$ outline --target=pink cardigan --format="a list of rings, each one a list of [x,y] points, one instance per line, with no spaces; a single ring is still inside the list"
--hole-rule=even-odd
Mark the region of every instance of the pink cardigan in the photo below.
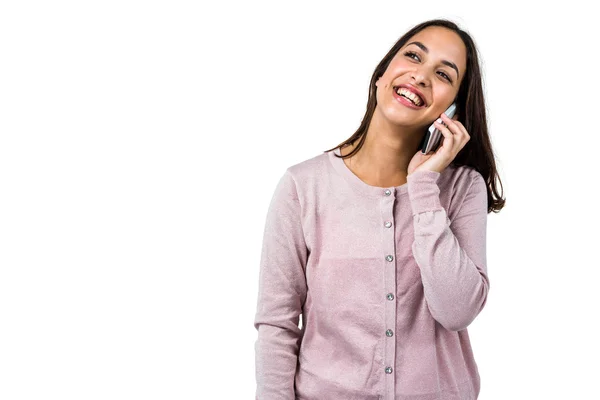
[[[480,391],[480,379],[467,328],[485,306],[490,285],[486,265],[487,191],[483,176],[472,168],[449,166],[442,172],[418,171],[410,175],[405,185],[384,188],[367,185],[344,164],[338,148],[286,168],[276,187],[267,213],[260,265],[258,299],[254,325],[259,334],[255,344],[256,378],[256,400],[476,400]]]

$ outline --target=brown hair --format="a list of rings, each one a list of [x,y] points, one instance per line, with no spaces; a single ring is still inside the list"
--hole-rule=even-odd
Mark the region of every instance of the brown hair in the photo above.
[[[499,196],[496,185],[496,179],[502,185],[500,178],[497,172],[494,156],[488,132],[485,103],[477,49],[473,40],[469,34],[458,27],[454,22],[443,19],[434,19],[416,25],[402,36],[393,46],[377,66],[371,78],[366,112],[359,127],[353,135],[337,146],[325,151],[328,152],[359,140],[358,145],[347,155],[339,157],[334,153],[335,157],[342,158],[350,157],[362,147],[377,103],[376,98],[376,81],[383,75],[391,61],[399,50],[413,36],[425,28],[431,26],[440,26],[456,32],[461,38],[465,45],[467,52],[466,72],[456,97],[458,119],[462,123],[469,133],[470,139],[459,152],[451,163],[455,166],[465,165],[473,168],[481,174],[487,184],[488,198],[488,212],[499,212],[504,206],[506,200]]]

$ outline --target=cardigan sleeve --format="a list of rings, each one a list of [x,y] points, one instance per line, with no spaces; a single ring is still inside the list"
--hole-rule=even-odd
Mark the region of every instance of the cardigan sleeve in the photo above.
[[[481,174],[473,169],[468,190],[454,218],[450,221],[440,201],[437,183],[440,173],[435,171],[421,170],[407,176],[408,189],[413,215],[414,241],[412,245],[413,255],[420,269],[426,302],[433,318],[448,330],[458,331],[467,328],[485,306],[489,289],[486,258],[487,187]]]
[[[301,340],[301,331],[298,325],[301,312],[307,293],[305,271],[308,254],[301,222],[301,210],[295,183],[290,171],[286,170],[276,187],[268,209],[264,231],[260,264],[258,296],[254,326],[258,333],[258,337],[255,343],[256,400],[295,400],[294,382],[298,358],[298,352]]]

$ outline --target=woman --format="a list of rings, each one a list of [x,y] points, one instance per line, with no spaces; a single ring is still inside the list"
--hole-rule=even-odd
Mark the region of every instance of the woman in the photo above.
[[[476,399],[480,391],[480,378],[466,329],[485,306],[490,286],[486,260],[486,226],[488,211],[498,212],[505,204],[496,191],[497,172],[487,129],[485,107],[477,50],[470,36],[448,20],[431,20],[418,25],[402,36],[378,65],[372,77],[366,114],[357,132],[335,148],[288,168],[278,184],[268,210],[261,258],[258,302],[254,325],[259,334],[255,346],[256,360],[257,400],[319,400],[391,400]],[[435,153],[421,154],[420,147],[425,132],[433,121],[443,134],[443,141]],[[450,119],[443,113],[455,101],[458,115]]]

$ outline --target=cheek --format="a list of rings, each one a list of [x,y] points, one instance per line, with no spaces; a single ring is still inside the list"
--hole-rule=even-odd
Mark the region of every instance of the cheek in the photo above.
[[[405,72],[406,72],[406,70],[410,68],[410,64],[407,64],[409,63],[403,61],[399,61],[389,66],[388,70],[389,70],[391,74],[395,75],[399,75]]]
[[[448,84],[441,83],[434,88],[434,101],[439,104],[443,103],[443,104],[452,102],[456,96],[455,90]]]

